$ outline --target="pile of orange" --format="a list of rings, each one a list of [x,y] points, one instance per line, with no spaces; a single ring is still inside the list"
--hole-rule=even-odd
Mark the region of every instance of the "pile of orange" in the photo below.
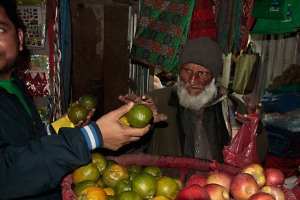
[[[73,189],[74,193],[79,200],[141,200],[145,199],[160,200],[174,200],[182,186],[182,181],[177,178],[172,178],[163,174],[161,168],[154,166],[141,166],[133,164],[125,166],[110,160],[98,152],[92,153],[92,160],[90,163],[75,170],[72,175],[74,188]]]

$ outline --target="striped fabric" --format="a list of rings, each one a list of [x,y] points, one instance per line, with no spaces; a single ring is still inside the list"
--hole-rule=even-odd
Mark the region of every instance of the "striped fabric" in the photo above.
[[[83,133],[86,140],[88,144],[89,149],[92,150],[102,146],[102,138],[99,138],[99,136],[94,126],[97,126],[93,123],[90,123],[89,125],[82,128],[81,129],[82,133]]]

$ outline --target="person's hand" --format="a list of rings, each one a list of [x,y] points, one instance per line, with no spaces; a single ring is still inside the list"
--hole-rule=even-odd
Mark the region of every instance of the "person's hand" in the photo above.
[[[240,122],[243,123],[249,122],[250,119],[248,115],[249,114],[258,114],[259,115],[261,111],[262,107],[262,105],[261,103],[257,104],[253,103],[250,99],[249,97],[245,96],[242,97],[247,107],[247,112],[248,114],[244,114],[238,113],[236,111],[235,115],[235,119]]]
[[[135,103],[136,104],[142,104],[146,105],[150,107],[153,113],[153,122],[157,123],[155,122],[165,121],[167,120],[167,116],[166,115],[162,113],[158,113],[157,107],[156,107],[154,102],[152,98],[148,95],[143,95],[141,99],[137,94],[131,93],[129,94],[121,95],[119,96],[119,100],[123,101],[125,103],[131,102],[131,101]]]
[[[131,142],[139,140],[141,136],[142,136],[148,132],[150,128],[150,124],[143,128],[135,128],[126,126],[120,123],[119,119],[124,115],[132,108],[134,104],[133,102],[129,102],[129,103],[113,111],[112,111],[98,119],[96,122],[100,129],[102,134],[103,140],[103,147],[112,150],[117,150],[121,147]]]

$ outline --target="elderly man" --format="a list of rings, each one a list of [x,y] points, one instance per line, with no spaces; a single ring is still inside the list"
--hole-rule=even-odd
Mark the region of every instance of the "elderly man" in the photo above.
[[[229,143],[231,139],[236,133],[241,124],[249,120],[246,115],[241,113],[250,113],[259,112],[261,106],[256,106],[251,103],[248,98],[244,98],[246,105],[236,98],[228,94],[228,92],[217,80],[221,72],[223,63],[222,58],[222,52],[218,44],[207,37],[200,37],[188,41],[182,51],[180,57],[180,69],[177,83],[174,87],[170,87],[162,89],[154,90],[144,96],[144,103],[153,107],[155,121],[161,121],[154,124],[154,129],[149,142],[145,147],[145,152],[155,154],[196,157],[206,159],[214,159],[220,162],[223,162],[222,148]],[[268,142],[266,134],[260,129],[257,138],[257,148],[261,161],[265,158],[268,148]],[[119,99],[125,102],[132,100],[136,102],[142,102],[140,98],[133,94],[127,94],[124,96],[120,96]],[[158,114],[158,111],[165,114],[167,118],[162,114]]]

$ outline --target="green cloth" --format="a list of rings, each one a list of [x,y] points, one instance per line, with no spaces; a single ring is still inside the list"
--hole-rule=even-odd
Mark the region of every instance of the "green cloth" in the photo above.
[[[13,78],[9,80],[0,80],[0,86],[4,88],[11,94],[13,94],[17,96],[19,100],[22,104],[29,115],[32,117],[32,114],[28,106],[28,105],[25,100],[20,89],[18,88],[14,82],[14,80]]]
[[[133,41],[130,57],[131,59],[155,68],[165,68],[169,71],[178,72],[178,66],[179,54],[187,39],[188,32],[195,2],[192,0],[168,0],[164,1],[156,0],[151,0],[147,1],[143,1],[137,26],[136,34]]]

